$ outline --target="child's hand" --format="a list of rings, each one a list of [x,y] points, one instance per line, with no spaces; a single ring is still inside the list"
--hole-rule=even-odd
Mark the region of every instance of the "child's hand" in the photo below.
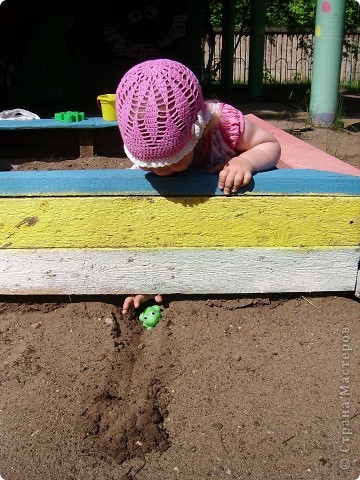
[[[217,168],[209,170],[209,173],[215,173],[219,171],[219,178],[218,187],[223,191],[225,195],[229,195],[232,193],[236,193],[240,187],[248,185],[251,181],[255,169],[249,160],[240,157],[235,157],[226,162],[223,166],[218,166]]]
[[[161,295],[146,295],[138,294],[140,295],[131,296],[127,297],[124,302],[122,310],[122,315],[130,317],[128,318],[132,318],[133,315],[135,310],[140,307],[140,305],[148,301],[149,299],[154,298],[155,302],[159,304],[161,304],[163,300]]]

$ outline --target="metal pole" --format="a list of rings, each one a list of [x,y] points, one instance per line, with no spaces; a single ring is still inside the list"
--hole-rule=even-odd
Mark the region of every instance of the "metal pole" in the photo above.
[[[227,91],[231,91],[233,88],[233,74],[234,52],[235,8],[235,0],[223,0],[222,7],[222,60],[221,79],[222,87]]]
[[[331,0],[327,1],[319,0],[317,2],[316,20],[314,44],[313,67],[310,103],[310,116],[315,124],[328,127],[332,125],[336,117],[338,106],[340,74],[341,69],[342,53],[344,34],[345,0]]]
[[[265,28],[265,0],[251,0],[250,36],[249,59],[249,68],[248,85],[249,99],[253,101],[257,101],[262,99],[263,89],[263,74],[264,52]]]

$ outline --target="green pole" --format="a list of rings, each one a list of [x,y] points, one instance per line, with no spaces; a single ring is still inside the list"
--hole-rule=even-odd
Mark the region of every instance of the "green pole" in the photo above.
[[[234,53],[234,36],[235,14],[235,0],[223,0],[222,7],[222,60],[221,79],[222,87],[227,91],[231,91],[233,88],[233,75]]]
[[[257,101],[262,99],[263,89],[263,75],[264,53],[265,29],[265,0],[251,0],[250,36],[249,59],[249,68],[248,85],[249,99],[253,101]]]
[[[328,127],[333,124],[336,116],[338,104],[340,75],[344,34],[345,0],[328,0],[330,1],[317,0],[316,20],[314,44],[313,65],[312,80],[310,102],[310,116],[315,124]]]

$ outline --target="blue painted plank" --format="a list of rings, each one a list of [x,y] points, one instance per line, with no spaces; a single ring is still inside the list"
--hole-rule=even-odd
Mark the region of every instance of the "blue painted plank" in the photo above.
[[[0,172],[0,197],[30,196],[76,195],[80,196],[121,195],[204,196],[224,195],[217,187],[218,175],[210,175],[202,171],[186,172],[165,177],[161,177],[151,173],[139,170],[123,169],[106,169],[104,170],[73,170]],[[249,186],[240,190],[239,195],[248,194],[267,195],[271,194],[282,195],[321,194],[350,195],[360,195],[360,177],[316,170],[292,169],[277,169],[256,174]]]
[[[89,117],[82,121],[67,123],[68,122],[58,121],[50,118],[46,119],[32,120],[0,120],[0,130],[8,130],[31,129],[55,129],[73,128],[77,129],[96,128],[117,127],[117,121],[104,121],[102,117]]]

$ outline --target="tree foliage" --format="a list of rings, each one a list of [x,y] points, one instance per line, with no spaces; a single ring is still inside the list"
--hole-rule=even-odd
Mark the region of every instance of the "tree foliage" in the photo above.
[[[266,5],[266,23],[267,27],[284,27],[291,31],[297,31],[307,29],[314,29],[317,0],[267,0]],[[249,28],[250,18],[250,8],[251,0],[235,0],[235,27],[245,30]],[[359,29],[360,21],[360,5],[354,0],[346,0],[345,27],[346,31],[355,31]],[[221,20],[222,0],[210,0],[211,23],[213,27],[221,27]]]

